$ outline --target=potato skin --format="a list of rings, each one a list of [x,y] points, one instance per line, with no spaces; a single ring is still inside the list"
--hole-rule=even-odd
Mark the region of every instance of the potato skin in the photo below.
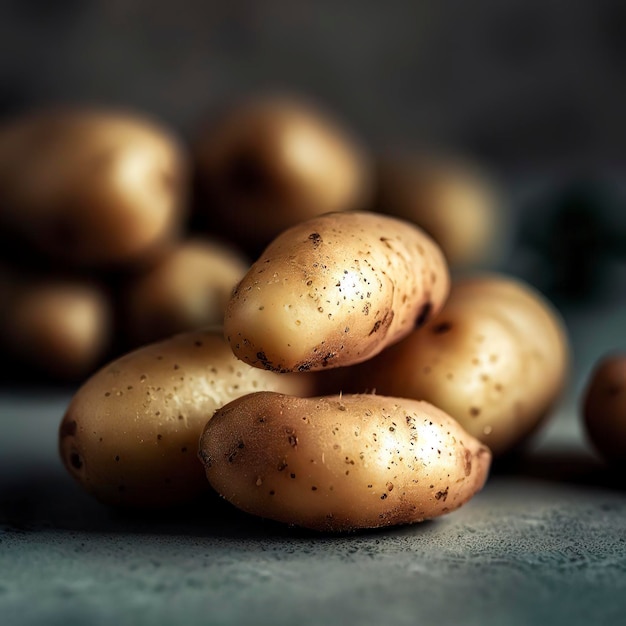
[[[502,455],[522,443],[538,426],[559,397],[567,380],[569,351],[567,338],[559,316],[549,303],[527,285],[510,278],[492,275],[462,279],[453,284],[450,297],[438,317],[374,359],[349,373],[349,382],[344,381],[344,390],[355,392],[375,388],[378,393],[420,399],[433,403],[457,419],[468,432],[489,446],[495,456]]]
[[[141,348],[114,361],[92,376],[75,394],[60,425],[60,454],[68,472],[88,491],[104,503],[134,507],[162,507],[186,501],[206,490],[207,486],[197,455],[199,437],[204,426],[217,408],[240,395],[257,390],[272,389],[307,394],[306,383],[302,376],[282,376],[254,369],[235,359],[219,331],[202,330],[184,334]]]
[[[268,95],[235,105],[212,126],[201,132],[195,147],[195,158],[198,182],[215,214],[213,218],[223,223],[225,232],[239,244],[254,250],[255,255],[277,235],[290,226],[324,213],[364,208],[370,188],[369,162],[360,146],[335,122],[311,104],[286,96]]]
[[[491,457],[488,449],[465,432],[452,418],[427,403],[372,395],[321,397],[306,399],[269,392],[259,392],[242,397],[219,409],[205,428],[200,441],[200,453],[209,483],[231,503],[247,512],[279,521],[321,531],[342,531],[418,522],[452,511],[466,502],[482,487],[487,477]]]
[[[149,270],[134,277],[127,284],[124,294],[125,304],[124,308],[129,337],[132,345],[146,344],[175,334],[210,326],[222,325],[225,309],[233,289],[249,268],[249,263],[233,249],[209,240],[189,240],[170,250]]]
[[[64,263],[92,266],[108,266],[137,261],[177,235],[182,219],[188,165],[177,140],[161,127],[142,117],[120,112],[89,109],[60,108],[27,114],[0,127],[0,223],[26,241],[38,252]]]
[[[273,241],[244,277],[234,292],[226,311],[224,326],[225,334],[236,356],[253,366],[279,371],[302,371],[344,366],[368,359],[424,323],[439,311],[448,293],[449,277],[446,262],[438,246],[418,228],[394,218],[365,212],[348,212],[325,215],[302,223],[284,232]]]
[[[626,465],[626,354],[621,353],[608,356],[602,359],[595,367],[585,390],[583,400],[583,415],[587,436],[600,455],[608,462],[622,467]]]

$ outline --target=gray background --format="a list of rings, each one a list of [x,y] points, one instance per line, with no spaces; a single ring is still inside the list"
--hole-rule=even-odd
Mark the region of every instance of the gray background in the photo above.
[[[146,0],[1,0],[0,5],[0,112],[8,114],[25,106],[59,100],[121,104],[153,113],[189,135],[204,114],[241,95],[261,89],[287,89],[316,98],[352,125],[374,147],[444,143],[488,159],[495,167],[536,171],[542,168],[617,168],[625,163],[626,127],[624,123],[626,51],[626,8],[622,0],[404,0],[344,0],[339,2],[304,0],[231,0],[227,2]]]

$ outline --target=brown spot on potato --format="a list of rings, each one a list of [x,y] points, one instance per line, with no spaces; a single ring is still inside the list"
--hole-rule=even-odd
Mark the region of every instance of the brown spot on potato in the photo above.
[[[452,328],[452,324],[449,322],[442,322],[435,325],[432,330],[434,335],[435,334],[443,334],[449,332]]]
[[[445,502],[447,498],[449,490],[449,487],[446,487],[446,489],[441,491],[438,491],[435,495],[435,499],[439,500],[443,500]]]
[[[83,467],[83,462],[81,457],[79,453],[74,451],[70,455],[69,459],[71,465],[74,469],[79,470]]]
[[[76,435],[77,429],[77,422],[74,420],[67,420],[62,423],[60,430],[60,437],[63,438]]]
[[[314,248],[317,248],[323,240],[320,234],[316,232],[310,234],[308,238],[312,243]]]
[[[377,320],[370,331],[368,335],[369,336],[370,336],[378,331],[382,323],[382,320]]]
[[[433,306],[432,302],[428,301],[421,308],[415,322],[415,328],[417,329],[422,327],[428,320],[433,310]]]
[[[471,474],[472,466],[472,454],[470,450],[464,447],[464,472],[465,476],[469,476]],[[478,452],[479,456],[486,452],[486,448],[480,448]]]

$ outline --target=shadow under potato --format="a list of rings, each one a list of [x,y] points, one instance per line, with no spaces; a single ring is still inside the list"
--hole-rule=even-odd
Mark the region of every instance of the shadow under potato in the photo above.
[[[586,451],[568,450],[555,450],[551,451],[537,451],[522,453],[494,461],[491,472],[495,476],[512,476],[530,478],[562,483],[626,491],[626,480],[622,469],[610,466]]]
[[[296,540],[375,535],[411,528],[418,532],[427,527],[429,521],[407,526],[387,527],[338,533],[319,532],[283,524],[244,513],[210,490],[193,502],[165,509],[122,509],[102,504],[86,493],[60,472],[54,473],[33,473],[0,483],[0,532],[27,534],[45,531],[63,531],[116,534],[201,537],[237,541],[247,540],[280,541],[287,539]]]

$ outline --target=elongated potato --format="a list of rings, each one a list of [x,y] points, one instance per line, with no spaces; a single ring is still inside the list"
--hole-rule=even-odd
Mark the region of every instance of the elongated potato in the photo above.
[[[424,323],[439,311],[448,293],[449,277],[446,263],[438,246],[418,228],[396,219],[370,213],[350,212],[325,215],[302,223],[284,232],[272,242],[238,285],[227,308],[224,325],[225,334],[236,356],[254,366],[279,371],[301,371],[344,366],[368,359]]]
[[[66,468],[84,488],[105,503],[136,507],[165,506],[185,501],[206,490],[207,486],[197,455],[199,436],[216,409],[240,395],[259,390],[271,389],[306,394],[308,381],[302,376],[283,376],[257,370],[235,359],[220,332],[204,330],[183,334],[129,353],[101,369],[78,390],[67,410],[60,427],[60,453]]]
[[[67,263],[93,266],[112,265],[136,261],[174,237],[182,224],[187,164],[177,140],[161,127],[141,117],[118,112],[87,109],[54,109],[27,114],[0,127],[0,225],[23,239],[38,252]]]
[[[482,487],[487,477],[491,456],[489,450],[468,434],[449,416],[427,403],[372,395],[322,397],[303,399],[270,392],[261,392],[239,398],[220,409],[205,428],[200,441],[200,454],[210,484],[230,502],[245,511],[264,517],[317,530],[338,531],[418,522],[452,511],[466,502]]]
[[[556,311],[533,289],[513,279],[494,275],[460,280],[454,284],[449,299],[438,317],[377,357],[347,373],[343,389],[354,392],[375,388],[378,393],[421,399],[438,406],[458,420],[467,431],[488,445],[495,455],[501,455],[518,445],[536,429],[560,396],[567,378],[569,349],[564,327]]]

